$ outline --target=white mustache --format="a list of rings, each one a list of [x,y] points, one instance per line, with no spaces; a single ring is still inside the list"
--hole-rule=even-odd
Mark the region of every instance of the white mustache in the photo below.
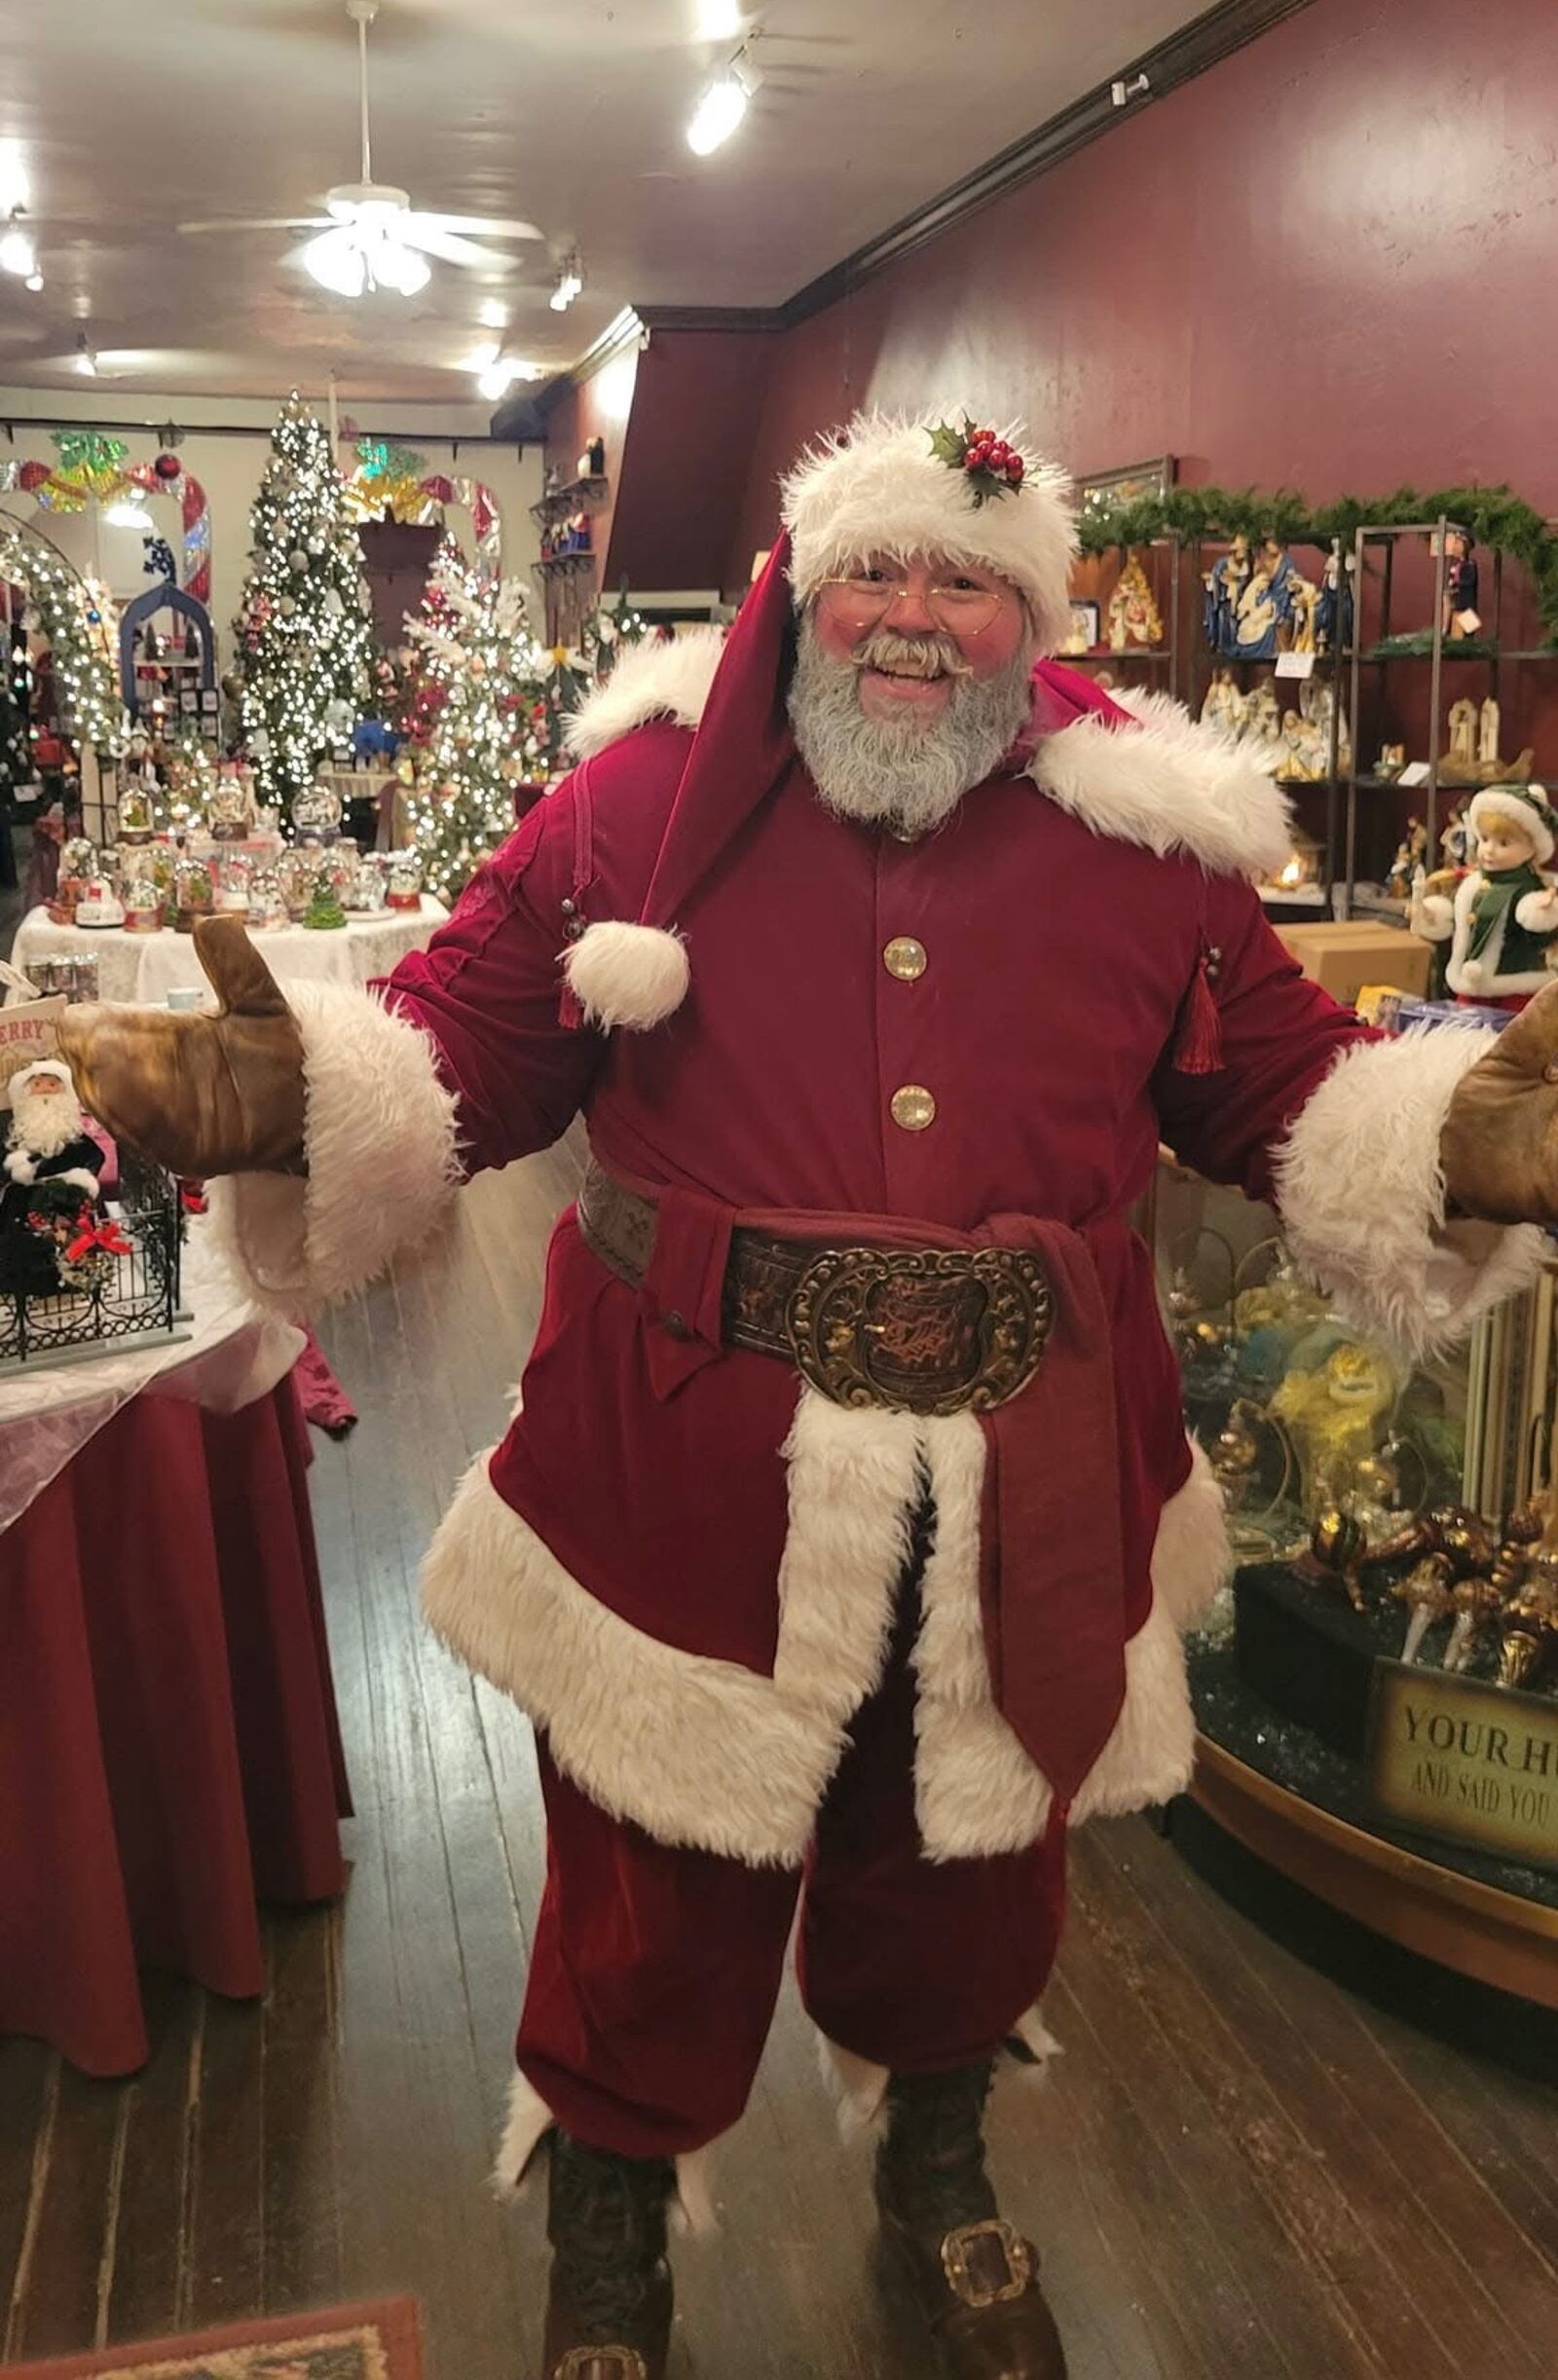
[[[862,671],[874,668],[930,678],[943,674],[958,678],[972,678],[973,671],[963,658],[954,641],[942,635],[909,638],[888,630],[875,632],[859,646],[852,656],[853,666]]]

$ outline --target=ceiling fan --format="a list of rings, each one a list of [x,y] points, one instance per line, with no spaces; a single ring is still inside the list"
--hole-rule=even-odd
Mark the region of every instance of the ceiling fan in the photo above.
[[[335,187],[324,195],[322,216],[184,223],[177,227],[182,235],[259,230],[301,230],[317,235],[292,252],[317,281],[339,294],[353,297],[382,288],[412,296],[428,282],[428,256],[470,270],[500,270],[515,261],[478,244],[476,237],[541,240],[538,226],[522,221],[414,210],[407,191],[372,179],[367,67],[367,32],[379,12],[380,0],[345,0],[347,14],[357,25],[361,177],[358,183]]]

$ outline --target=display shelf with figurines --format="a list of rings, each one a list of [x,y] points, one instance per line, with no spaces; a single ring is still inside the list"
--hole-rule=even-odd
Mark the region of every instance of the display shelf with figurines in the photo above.
[[[1100,670],[1099,684],[1112,687],[1118,668],[1123,685],[1174,694],[1179,691],[1181,587],[1181,548],[1176,540],[1168,539],[1078,560],[1072,578],[1072,631],[1058,654],[1068,665]]]
[[[1543,669],[1558,659],[1558,646],[1532,640],[1537,589],[1512,586],[1508,559],[1497,544],[1484,565],[1466,526],[1442,513],[1438,518],[1404,524],[1361,523],[1354,532],[1354,576],[1365,608],[1350,660],[1351,704],[1360,728],[1346,790],[1346,874],[1337,899],[1344,913],[1388,912],[1421,927],[1426,916],[1442,925],[1438,904],[1452,900],[1476,859],[1465,813],[1478,796],[1496,787],[1540,789],[1539,744],[1552,729],[1558,686]]]
[[[1260,888],[1262,900],[1276,914],[1330,912],[1340,849],[1341,793],[1352,759],[1351,716],[1345,698],[1345,661],[1354,618],[1349,567],[1340,539],[1322,543],[1237,534],[1225,539],[1192,540],[1189,584],[1200,596],[1201,617],[1191,645],[1185,698],[1194,713],[1233,741],[1254,747],[1288,793],[1295,819],[1290,856]]]
[[[1291,1265],[1273,1210],[1207,1183],[1166,1157],[1154,1192],[1151,1229],[1170,1337],[1180,1363],[1187,1415],[1227,1499],[1236,1565],[1232,1580],[1187,1645],[1200,1742],[1190,1798],[1170,1812],[1170,1836],[1220,1880],[1241,1872],[1252,1912],[1280,1908],[1284,1878],[1381,1935],[1484,1985],[1558,2013],[1558,1507],[1554,1487],[1554,1418],[1558,1395],[1558,1261],[1528,1294],[1481,1319],[1465,1350],[1420,1363],[1346,1320]],[[1393,1766],[1392,1719],[1403,1690],[1421,1726],[1474,1750],[1447,1768]],[[1530,1795],[1521,1776],[1476,1776],[1490,1723],[1553,1790]],[[1543,2035],[1548,2064],[1558,2063],[1558,2026]]]

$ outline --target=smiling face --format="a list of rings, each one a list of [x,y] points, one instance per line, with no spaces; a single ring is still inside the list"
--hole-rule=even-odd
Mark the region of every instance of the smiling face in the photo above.
[[[880,721],[944,716],[958,679],[987,680],[1005,670],[1030,631],[1026,611],[1016,588],[989,570],[942,555],[903,563],[885,555],[872,555],[841,580],[830,582],[818,598],[815,614],[818,644],[833,660],[853,663],[860,671],[859,704],[868,717]]]
[[[1534,859],[1536,847],[1531,837],[1513,818],[1502,812],[1485,812],[1479,823],[1478,865],[1487,874],[1519,868]]]
[[[799,752],[825,803],[844,817],[917,837],[944,823],[964,794],[994,773],[1028,719],[1037,638],[1030,611],[1015,587],[988,569],[938,555],[904,562],[873,554],[821,587],[801,615],[790,708]]]

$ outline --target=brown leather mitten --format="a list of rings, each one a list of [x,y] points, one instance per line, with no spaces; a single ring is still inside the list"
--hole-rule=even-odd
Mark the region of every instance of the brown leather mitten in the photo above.
[[[1466,1072],[1454,1094],[1439,1140],[1449,1205],[1465,1215],[1502,1222],[1558,1223],[1558,985],[1543,989],[1500,1034],[1487,1056]]]
[[[83,1103],[117,1138],[180,1177],[197,1179],[243,1171],[304,1172],[304,1050],[297,1023],[239,916],[215,916],[195,925],[196,952],[220,1000],[217,1015],[146,1010],[116,1004],[70,1005],[58,1026],[60,1047]]]

